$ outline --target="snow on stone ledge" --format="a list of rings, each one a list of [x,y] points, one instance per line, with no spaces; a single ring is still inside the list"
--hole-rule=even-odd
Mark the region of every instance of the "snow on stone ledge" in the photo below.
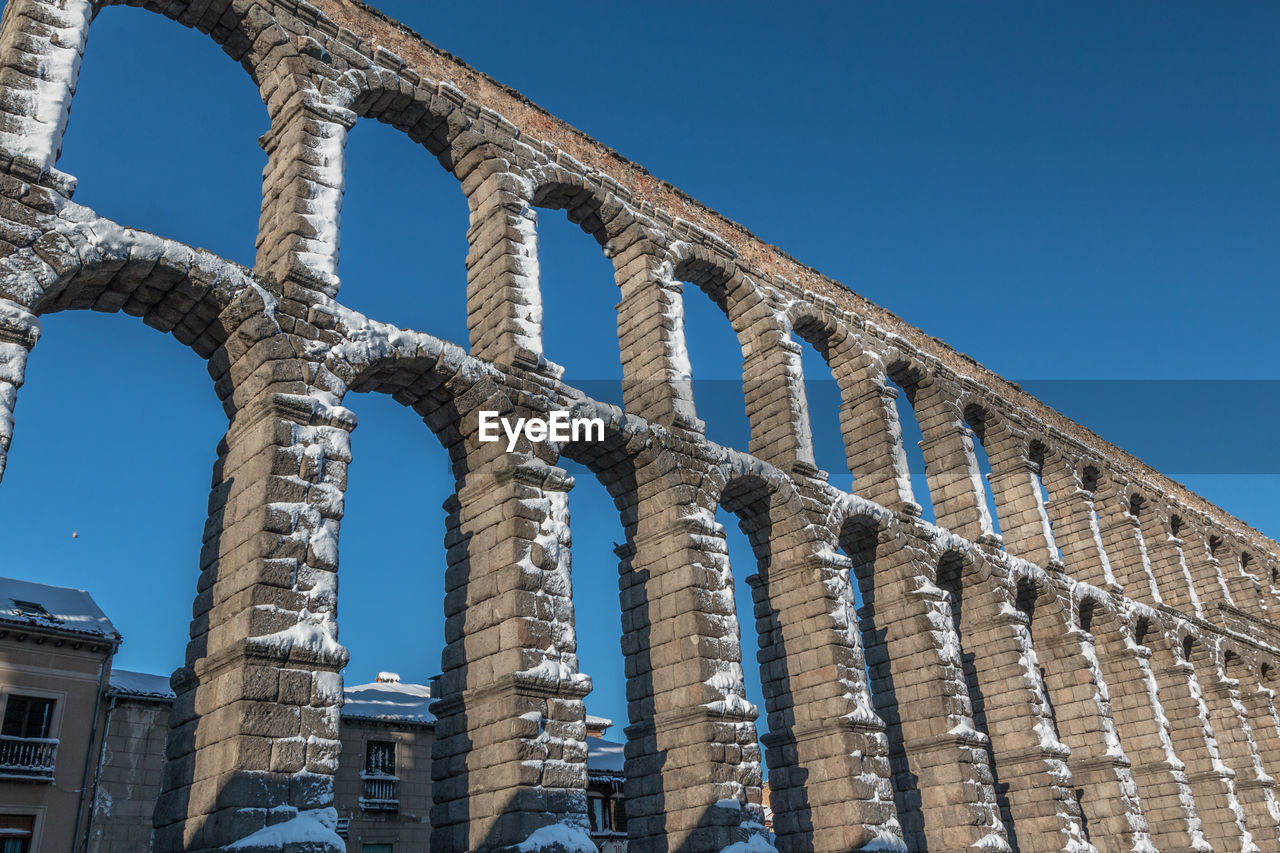
[[[278,851],[288,844],[316,843],[329,845],[336,850],[346,850],[346,844],[336,831],[338,818],[335,808],[328,808],[300,811],[293,817],[281,823],[265,827],[230,845],[227,850]]]
[[[557,823],[542,827],[533,832],[526,840],[520,843],[516,849],[522,853],[586,853],[597,853],[596,846],[583,827]]]

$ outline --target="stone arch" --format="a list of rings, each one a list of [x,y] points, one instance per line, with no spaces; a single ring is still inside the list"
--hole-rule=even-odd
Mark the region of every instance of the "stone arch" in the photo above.
[[[530,306],[528,330],[515,346],[518,354],[533,347],[546,372],[559,378],[564,371],[542,357],[542,277],[546,272],[540,260],[537,227],[541,211],[563,211],[567,220],[592,237],[613,267],[615,285],[619,288],[641,288],[659,275],[661,248],[644,228],[637,226],[633,214],[608,188],[556,163],[534,166],[517,174],[496,175],[478,186],[472,197],[482,200],[473,215],[473,261],[469,267],[469,280],[493,294],[487,302],[504,305],[503,310],[510,311],[522,300]],[[653,334],[653,328],[639,329],[633,318],[617,314],[618,358],[627,374],[634,372],[623,354],[636,347],[636,334]],[[492,325],[493,304],[484,307],[481,318],[472,320],[473,330]],[[662,329],[672,355],[680,350],[674,343],[679,329]],[[504,258],[490,244],[494,239],[507,241]],[[660,304],[664,304],[664,293],[640,290]],[[644,383],[624,380],[624,399],[630,386],[634,391]],[[592,287],[609,287],[603,280],[586,285]],[[649,392],[660,392],[664,387],[660,384]],[[491,223],[481,227],[480,218]],[[679,372],[673,363],[669,372]],[[492,265],[496,272],[485,272]]]
[[[1182,516],[1166,501],[1152,502],[1156,505],[1150,508],[1143,507],[1139,515],[1139,520],[1151,562],[1152,572],[1163,599],[1172,606],[1188,613],[1202,615],[1203,609],[1192,577],[1184,550],[1185,542],[1181,537],[1184,526]]]
[[[1185,763],[1178,757],[1170,730],[1162,721],[1168,719],[1152,666],[1152,650],[1144,645],[1157,614],[1128,612],[1100,591],[1077,585],[1074,590],[1079,625],[1105,680],[1111,712],[1140,799],[1156,849],[1208,850]]]
[[[621,294],[617,322],[620,356],[623,367],[623,398],[625,410],[667,427],[701,434],[703,426],[696,417],[690,384],[690,369],[684,334],[680,286],[672,276],[673,261],[665,239],[648,221],[639,218],[611,190],[555,163],[529,168],[516,190],[526,206],[565,210],[569,219],[594,237],[614,266],[614,280]]]
[[[922,558],[933,549],[921,528],[906,524],[852,499],[827,526],[839,531],[839,548],[849,558],[851,579],[860,589],[858,621],[870,682],[873,708],[886,725],[895,802],[908,850],[980,847],[993,850],[1008,849],[1008,840],[992,785],[988,754],[989,740],[976,729],[956,644],[947,638],[952,628],[945,597]],[[954,796],[954,779],[963,779],[966,796],[959,800]]]
[[[450,85],[402,75],[377,65],[349,69],[324,83],[318,111],[334,118],[324,128],[339,159],[349,130],[359,118],[373,119],[396,129],[429,152],[458,182],[470,210],[466,264],[468,317],[471,351],[494,362],[555,372],[542,356],[542,305],[537,272],[536,218],[530,203],[531,187],[513,165],[515,138],[502,132],[501,118],[492,113],[492,121],[473,119],[464,108],[466,97]],[[332,216],[337,217],[342,201],[339,183]]]
[[[1234,792],[1243,810],[1244,823],[1251,839],[1262,849],[1275,849],[1280,818],[1276,815],[1277,805],[1272,789],[1262,781],[1266,774],[1261,765],[1248,716],[1240,700],[1239,682],[1232,676],[1245,670],[1244,658],[1233,644],[1221,637],[1206,641],[1187,630],[1181,634],[1181,649],[1184,658],[1195,670],[1221,758],[1227,768],[1234,773]]]
[[[1082,621],[1091,624],[1098,611],[1099,597],[1085,596],[1076,600],[1070,588],[1039,572],[1027,571],[1018,576],[1017,608],[1028,617],[1030,633],[1055,733],[1071,751],[1065,760],[1072,773],[1088,837],[1100,851],[1125,851],[1142,848],[1151,844],[1148,826],[1111,711],[1111,698],[1100,662]]]
[[[879,353],[885,379],[890,382],[899,389],[906,398],[913,417],[924,435],[924,423],[918,405],[924,405],[929,396],[928,387],[930,380],[925,364],[918,357],[899,346],[889,346]],[[924,456],[925,472],[924,487],[932,505],[932,493],[935,486],[930,461],[936,467],[939,463],[934,453],[928,451]],[[921,443],[921,451],[931,442],[926,434]],[[910,481],[914,490],[914,481]]]
[[[558,164],[546,164],[529,169],[528,176],[531,185],[530,202],[535,206],[551,210],[564,210],[568,219],[610,251],[621,253],[627,248],[622,242],[630,229],[640,221],[625,203],[606,187]],[[610,241],[619,241],[618,245],[609,247]]]
[[[331,296],[338,291],[336,222],[341,206],[343,165],[342,153],[349,117],[326,108],[304,52],[324,53],[319,44],[308,37],[293,37],[277,20],[272,10],[260,3],[238,4],[165,3],[149,0],[139,6],[206,33],[250,74],[268,111],[271,127],[259,141],[269,157],[264,177],[255,269],[258,275],[281,282],[289,280]],[[119,0],[101,0],[100,6],[121,4]]]
[[[226,331],[218,316],[244,291],[259,287],[249,271],[206,252],[134,229],[123,228],[106,220],[97,220],[87,227],[76,225],[53,230],[41,242],[63,247],[63,253],[43,253],[53,264],[37,286],[21,295],[13,293],[38,316],[66,310],[118,311],[141,318],[147,325],[170,334],[207,360],[226,340]],[[18,262],[12,255],[3,264]]]
[[[1097,466],[1096,485],[1094,492],[1094,505],[1098,518],[1102,541],[1116,580],[1130,597],[1151,605],[1162,603],[1152,573],[1150,560],[1137,517],[1132,514],[1131,496],[1137,494],[1135,485],[1107,466]]]
[[[1051,519],[1055,545],[1060,549],[1061,562],[1073,577],[1097,587],[1108,588],[1114,585],[1114,579],[1101,537],[1101,531],[1094,506],[1094,492],[1086,486],[1086,468],[1091,467],[1074,456],[1062,441],[1046,433],[1040,440],[1045,451],[1040,460],[1040,476],[1048,497],[1047,515]],[[1096,488],[1096,480],[1090,484]]]
[[[929,490],[938,524],[972,540],[999,544],[993,532],[970,432],[964,422],[964,414],[958,402],[962,396],[961,390],[952,379],[942,376],[939,370],[895,348],[885,354],[886,374],[907,394],[923,434],[922,444]]]
[[[0,83],[22,92],[30,87],[13,83],[23,67],[52,66],[62,73],[36,83],[40,94],[27,104],[23,114],[10,113],[7,121],[12,129],[0,132],[5,147],[19,154],[28,165],[29,176],[34,180],[52,174],[61,149],[79,67],[79,55],[84,51],[91,19],[105,6],[125,5],[124,0],[80,0],[60,5],[44,0],[20,0],[5,17],[6,28],[0,35]],[[167,2],[150,1],[130,3],[206,33],[251,76],[273,120],[283,110],[294,108],[315,86],[295,42],[262,4]],[[50,32],[58,32],[58,38],[50,39]],[[43,115],[35,115],[37,102]]]
[[[947,596],[953,640],[957,645],[977,729],[991,742],[989,755],[1001,817],[1013,848],[1042,843],[1035,839],[1056,839],[1055,844],[1092,849],[1086,836],[1067,761],[1069,751],[1057,736],[1032,647],[1028,616],[1015,606],[1014,578],[972,548],[965,551],[941,548],[938,565],[938,585]]]
[[[672,279],[695,285],[721,310],[737,335],[743,354],[743,388],[747,415],[751,425],[750,453],[782,469],[802,475],[816,474],[798,343],[792,341],[784,320],[770,303],[762,285],[737,263],[706,246],[677,241],[672,247]]]
[[[551,401],[532,397],[513,403],[492,369],[454,346],[427,335],[397,331],[349,312],[340,315],[335,325],[343,340],[360,344],[330,356],[353,390],[386,393],[418,413],[450,454],[456,483],[456,494],[446,502],[446,643],[433,711],[440,721],[432,761],[468,767],[522,767],[540,759],[559,767],[553,782],[540,771],[507,788],[504,803],[478,799],[484,782],[468,771],[455,773],[449,783],[437,782],[432,789],[436,810],[449,816],[433,822],[432,843],[447,849],[475,848],[527,833],[530,823],[567,822],[585,827],[584,698],[591,688],[590,678],[578,672],[569,555],[568,493],[574,480],[556,465],[558,448],[521,439],[510,454],[502,443],[479,442],[478,413],[494,411],[501,416],[545,416]],[[544,748],[548,736],[565,745],[563,754],[551,756]],[[547,796],[560,804],[548,813]],[[485,802],[489,809],[477,812],[476,803]]]
[[[870,500],[919,515],[919,507],[914,502],[897,409],[893,402],[898,393],[886,383],[883,365],[875,353],[866,349],[863,338],[831,305],[798,301],[788,308],[785,320],[790,329],[814,347],[826,363],[839,390],[841,402],[839,415],[847,465],[854,478],[854,492]]]
[[[810,344],[821,358],[837,385],[840,399],[839,420],[846,464],[853,474],[857,448],[853,436],[855,428],[852,406],[857,401],[860,384],[856,377],[863,361],[857,341],[843,319],[835,315],[833,305],[798,301],[789,306],[781,318],[783,328],[789,330],[787,341],[799,345],[797,363],[801,371],[801,377],[796,389],[805,414],[796,428],[807,428],[807,434],[798,436],[797,441],[810,447],[814,465],[818,467],[812,423],[808,415],[812,407],[805,384],[802,350],[804,342]],[[814,381],[818,377],[809,377],[807,381]]]
[[[719,505],[737,516],[756,550],[759,572],[748,580],[752,587],[761,648],[759,654],[770,732],[764,739],[770,769],[775,831],[783,843],[808,849],[833,850],[856,849],[875,839],[902,837],[895,810],[883,721],[872,711],[865,675],[865,659],[860,645],[848,562],[835,553],[823,527],[811,526],[802,495],[785,476],[771,483],[750,468],[732,465],[719,496]]]
[[[1166,710],[1170,736],[1177,756],[1184,762],[1205,838],[1213,848],[1234,851],[1253,848],[1252,836],[1246,829],[1234,782],[1234,774],[1227,769],[1220,756],[1218,741],[1196,670],[1187,653],[1187,644],[1199,642],[1186,625],[1163,614],[1147,617],[1152,627],[1141,639],[1143,646],[1151,651],[1150,665],[1157,682],[1159,699]]]
[[[1179,534],[1185,540],[1184,551],[1189,571],[1202,608],[1209,610],[1216,608],[1218,602],[1232,602],[1218,554],[1224,540],[1221,533],[1210,520],[1196,513],[1187,512],[1185,516],[1185,535]]]
[[[980,482],[982,495],[989,494],[998,517],[1004,546],[1012,554],[1046,565],[1057,557],[1057,549],[1041,491],[1041,474],[1048,449],[1040,439],[1030,439],[1011,418],[1003,414],[998,406],[967,394],[960,402],[965,423],[985,450],[992,471],[985,485]],[[1034,443],[1036,447],[1035,460],[1030,446]]]
[[[291,102],[314,93],[315,89],[310,72],[295,40],[280,25],[266,4],[256,2],[243,4],[226,2],[200,3],[190,0],[129,2],[125,0],[91,0],[96,9],[120,5],[137,6],[209,35],[231,58],[241,65],[259,87],[263,100],[274,115]]]

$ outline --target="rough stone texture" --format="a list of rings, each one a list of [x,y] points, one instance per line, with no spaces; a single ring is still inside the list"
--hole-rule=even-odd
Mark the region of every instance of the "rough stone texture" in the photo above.
[[[140,0],[138,4],[206,33],[250,73],[271,116],[256,269],[113,223],[72,202],[75,180],[54,169],[95,4],[81,0],[9,0],[0,29],[0,467],[14,437],[12,412],[42,315],[61,310],[125,311],[206,358],[229,422],[215,468],[186,664],[179,670],[154,831],[159,851],[219,851],[275,822],[331,815],[344,649],[336,642],[338,539],[350,446],[349,391],[384,393],[417,412],[452,457],[457,493],[448,501],[446,643],[434,711],[432,847],[507,852],[549,823],[586,828],[585,677],[577,672],[564,457],[583,462],[611,491],[628,537],[618,549],[629,711],[625,790],[633,850],[708,853],[759,834],[761,775],[755,708],[744,700],[739,625],[719,506],[737,516],[758,557],[752,585],[770,732],[764,744],[779,843],[785,850],[926,849],[933,851],[1278,850],[1277,580],[1280,546],[954,351],[763,242],[372,9],[340,0]],[[357,120],[382,120],[406,133],[457,178],[469,203],[468,342],[446,342],[370,320],[341,304],[337,263],[345,133]],[[625,411],[596,403],[567,385],[542,352],[537,209],[562,210],[603,248],[615,266]],[[689,382],[681,304],[687,287],[701,288],[721,307],[743,346],[750,452],[706,440]],[[839,492],[814,467],[798,342],[817,346],[836,379],[853,494]],[[476,440],[478,411],[536,417],[556,408],[605,419],[605,441],[523,444],[510,454]],[[940,526],[922,523],[905,463],[892,383],[903,389],[923,430],[928,487]],[[1002,538],[994,535],[975,452],[985,449]],[[284,849],[341,850],[337,837]]]
[[[114,850],[148,850],[152,831],[152,811],[160,791],[166,734],[169,727],[170,710],[168,701],[135,697],[117,697],[107,715],[104,747],[102,751],[98,792],[94,807],[92,831],[88,847],[89,853],[110,853]]]

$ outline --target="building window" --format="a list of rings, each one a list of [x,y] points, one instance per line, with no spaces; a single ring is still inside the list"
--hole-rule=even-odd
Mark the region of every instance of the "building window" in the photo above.
[[[7,699],[0,727],[0,778],[24,781],[49,782],[53,780],[58,741],[51,736],[55,700],[51,699],[10,694]],[[1,846],[0,853],[8,853]],[[0,834],[0,841],[6,837]]]
[[[0,815],[0,853],[29,853],[33,833],[35,817],[27,815]]]
[[[42,618],[58,621],[45,607],[38,603],[23,600],[13,599],[14,608],[22,616]]]
[[[371,741],[367,741],[366,760],[366,774],[373,775],[395,776],[395,742],[381,741]]]
[[[366,843],[361,845],[361,853],[392,853],[393,849],[392,844],[388,843]]]
[[[362,773],[363,793],[359,801],[362,809],[366,811],[399,811],[398,780],[396,774],[395,741],[379,741],[369,740],[366,745],[366,770]]]
[[[591,832],[596,833],[608,832],[611,828],[610,811],[606,799],[600,796],[589,794],[588,798],[589,806],[588,810]]]
[[[6,704],[3,721],[0,725],[0,734],[10,737],[27,738],[49,738],[51,734],[53,711],[56,700],[18,695],[10,695]]]

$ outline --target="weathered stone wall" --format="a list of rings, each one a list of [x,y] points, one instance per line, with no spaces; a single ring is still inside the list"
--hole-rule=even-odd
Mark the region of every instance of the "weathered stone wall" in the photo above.
[[[618,550],[629,706],[625,795],[635,851],[713,851],[760,834],[757,710],[744,699],[739,632],[719,506],[738,516],[759,558],[753,589],[770,734],[764,743],[779,848],[791,850],[1280,850],[1274,781],[1280,735],[1275,693],[1278,545],[937,341],[807,268],[373,10],[340,0],[142,0],[139,4],[207,33],[252,76],[272,119],[255,269],[105,220],[71,200],[75,180],[54,169],[94,6],[89,0],[8,0],[0,40],[0,463],[13,435],[11,415],[42,314],[71,309],[126,311],[206,357],[229,422],[215,471],[186,664],[174,676],[176,699],[155,826],[159,850],[269,849],[267,824],[311,825],[314,849],[342,850],[332,826],[343,650],[336,640],[338,539],[352,427],[348,391],[385,393],[418,412],[452,457],[457,493],[448,501],[446,635],[433,756],[433,849],[510,850],[550,823],[586,829],[584,698],[591,682],[577,671],[564,456],[585,464],[612,492],[628,539]],[[405,132],[456,177],[471,206],[467,283],[470,341],[449,343],[370,320],[339,303],[338,228],[346,131],[358,120],[380,120]],[[543,355],[536,238],[539,209],[562,210],[602,245],[616,268],[625,410],[600,405],[568,386]],[[689,383],[680,301],[690,285],[711,294],[743,343],[751,444],[743,451],[706,440]],[[855,492],[838,492],[814,466],[797,339],[819,347],[842,391],[841,420]],[[605,442],[521,444],[512,454],[476,440],[478,411],[535,416],[556,408],[606,419]],[[920,424],[937,526],[922,522],[905,464],[892,383],[903,389]],[[1001,540],[987,513],[975,442],[989,455]]]
[[[149,849],[154,807],[160,793],[166,738],[169,729],[170,705],[169,700],[119,696],[112,702],[105,716],[104,744],[98,767],[97,793],[93,808],[89,853],[111,853],[115,851],[144,851]]]

